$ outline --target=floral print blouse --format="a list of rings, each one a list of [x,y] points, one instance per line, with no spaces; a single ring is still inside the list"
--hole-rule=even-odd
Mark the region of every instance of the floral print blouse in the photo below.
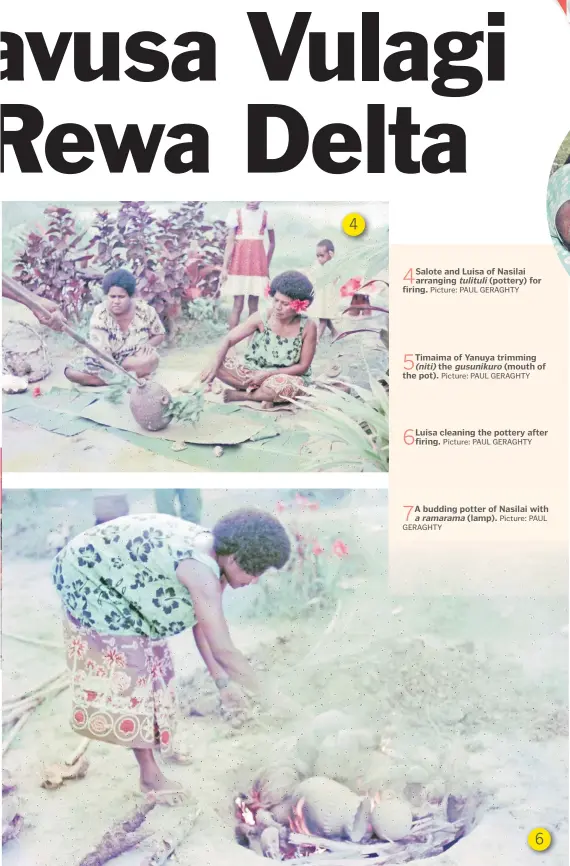
[[[298,334],[294,337],[282,337],[275,333],[269,325],[268,318],[263,316],[263,331],[256,331],[244,357],[245,364],[249,367],[256,370],[263,370],[269,368],[282,368],[285,373],[287,368],[300,362],[303,341],[303,335],[306,325],[309,320],[307,316],[300,316],[300,328]],[[308,384],[311,380],[312,372],[310,368],[301,378]]]
[[[196,624],[192,600],[189,592],[177,578],[176,569],[182,561],[192,559],[202,562],[220,579],[220,569],[210,554],[212,539],[207,529],[174,516],[159,514],[135,514],[110,521],[81,533],[59,552],[53,563],[52,578],[66,611],[83,626],[102,634],[139,635],[157,639],[176,634]]]
[[[147,343],[151,337],[165,334],[165,329],[155,309],[144,301],[136,298],[134,316],[126,333],[121,330],[116,320],[109,311],[105,301],[99,304],[94,308],[90,323],[90,341],[98,348],[112,355],[114,359],[120,363]],[[86,350],[87,358],[90,350]]]

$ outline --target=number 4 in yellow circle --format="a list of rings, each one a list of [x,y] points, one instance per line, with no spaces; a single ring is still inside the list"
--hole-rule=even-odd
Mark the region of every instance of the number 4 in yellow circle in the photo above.
[[[552,845],[552,837],[548,830],[544,828],[534,828],[529,834],[527,840],[529,845],[533,850],[541,852],[546,850]]]
[[[342,229],[345,234],[354,237],[361,235],[366,230],[366,222],[363,216],[358,213],[349,213],[342,219]]]

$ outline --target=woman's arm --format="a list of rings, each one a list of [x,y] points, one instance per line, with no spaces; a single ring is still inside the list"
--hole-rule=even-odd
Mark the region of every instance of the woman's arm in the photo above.
[[[209,673],[216,683],[221,680],[227,679],[227,672],[216,660],[205,636],[201,626],[198,624],[193,627],[193,633],[196,645]]]
[[[208,567],[192,560],[185,560],[179,566],[176,573],[179,580],[187,588],[191,595],[198,624],[216,663],[234,680],[245,689],[254,693],[259,693],[260,685],[255,672],[245,657],[233,644],[223,612],[222,601],[222,586]]]
[[[222,342],[213,362],[211,367],[202,374],[202,381],[211,382],[216,376],[218,371],[223,364],[229,349],[253,334],[257,329],[258,331],[262,322],[261,314],[258,312],[252,315],[242,323],[235,328],[231,330]]]
[[[66,321],[64,316],[56,302],[50,299],[46,299],[39,296],[19,284],[18,285],[19,294],[16,294],[11,288],[7,281],[2,278],[2,296],[21,303],[30,309],[38,321],[54,330],[61,330]],[[32,302],[40,306],[44,312],[42,314],[31,306]]]
[[[150,337],[147,344],[153,347],[157,347],[163,343],[165,339],[165,334],[161,334]]]
[[[275,247],[275,229],[269,229],[268,234],[269,244],[267,254],[267,264],[268,270],[274,253]]]
[[[155,308],[150,305],[146,305],[143,309],[148,317],[148,342],[144,345],[156,348],[164,342],[166,335],[166,330]]]

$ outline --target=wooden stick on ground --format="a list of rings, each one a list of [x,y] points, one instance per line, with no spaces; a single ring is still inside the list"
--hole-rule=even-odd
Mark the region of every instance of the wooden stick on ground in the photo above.
[[[39,647],[52,649],[60,651],[63,651],[63,644],[58,644],[54,642],[45,641],[21,635],[10,633],[3,631],[2,634],[3,638],[6,638]]]
[[[5,755],[14,740],[33,713],[33,709],[30,709],[28,712],[21,716],[5,738],[3,744],[2,755]]]
[[[104,834],[99,844],[79,862],[79,866],[100,866],[117,857],[121,854],[136,847],[151,835],[150,832],[144,832],[139,829],[145,820],[148,814],[156,804],[155,799],[149,796],[129,817],[115,825]]]
[[[142,866],[166,866],[171,856],[175,851],[190,834],[197,820],[202,811],[198,810],[190,817],[185,817],[184,823],[179,832],[175,834],[173,838],[169,839],[163,839],[158,845],[158,850],[143,862]]]
[[[83,756],[89,747],[92,741],[86,738],[84,738],[80,745],[76,748],[74,752],[69,755],[65,760],[65,765],[70,766],[74,766]]]
[[[3,703],[3,707],[12,705],[43,692],[47,688],[61,679],[68,677],[68,671],[64,670],[18,696],[6,699]]]
[[[53,697],[60,692],[68,688],[70,682],[61,680],[50,687],[45,689],[42,693],[38,693],[37,698],[32,699],[31,702],[27,700],[20,702],[20,705],[14,705],[6,709],[3,706],[3,713],[8,712],[8,721],[14,721],[15,723],[8,733],[3,743],[2,755],[6,754],[15,738],[36,709],[49,697]]]
[[[18,716],[28,709],[32,709],[38,706],[42,703],[49,697],[53,696],[68,688],[69,684],[68,680],[60,680],[37,694],[13,704],[6,704],[2,706],[3,714],[3,724],[6,724],[6,718],[12,715]]]

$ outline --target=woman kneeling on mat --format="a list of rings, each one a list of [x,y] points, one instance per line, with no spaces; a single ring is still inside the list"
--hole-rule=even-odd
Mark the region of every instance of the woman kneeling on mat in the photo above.
[[[272,302],[267,314],[256,312],[242,324],[232,330],[223,341],[212,367],[202,373],[201,380],[209,384],[217,378],[231,387],[223,393],[225,402],[248,400],[263,403],[285,402],[298,395],[311,380],[311,366],[315,354],[317,338],[316,323],[303,314],[315,297],[310,279],[296,271],[286,271],[273,279],[269,292]],[[251,341],[242,360],[228,353],[230,349],[250,337]]]
[[[247,659],[233,644],[224,615],[222,593],[228,585],[235,590],[253,583],[269,568],[281,569],[288,561],[291,548],[286,530],[276,518],[262,511],[241,510],[220,518],[211,531],[173,516],[161,514],[137,514],[114,519],[83,532],[67,544],[54,560],[52,578],[63,604],[66,654],[71,676],[71,728],[80,735],[133,750],[140,772],[140,786],[143,792],[155,791],[165,803],[184,793],[178,784],[166,779],[154,756],[177,758],[173,748],[176,713],[173,664],[166,639],[191,627],[201,657],[220,692],[222,704],[228,708],[246,705],[248,692],[272,701],[280,699],[272,683],[262,684]]]
[[[154,308],[141,299],[135,299],[136,284],[135,277],[127,270],[119,269],[106,275],[103,280],[102,287],[107,299],[94,308],[90,323],[89,341],[96,347],[114,358],[125,370],[142,378],[148,378],[156,369],[160,360],[156,349],[165,339],[165,330]],[[82,368],[67,366],[64,373],[71,382],[88,386],[99,386],[107,384],[113,373],[105,367],[104,362],[95,357],[86,348]]]

